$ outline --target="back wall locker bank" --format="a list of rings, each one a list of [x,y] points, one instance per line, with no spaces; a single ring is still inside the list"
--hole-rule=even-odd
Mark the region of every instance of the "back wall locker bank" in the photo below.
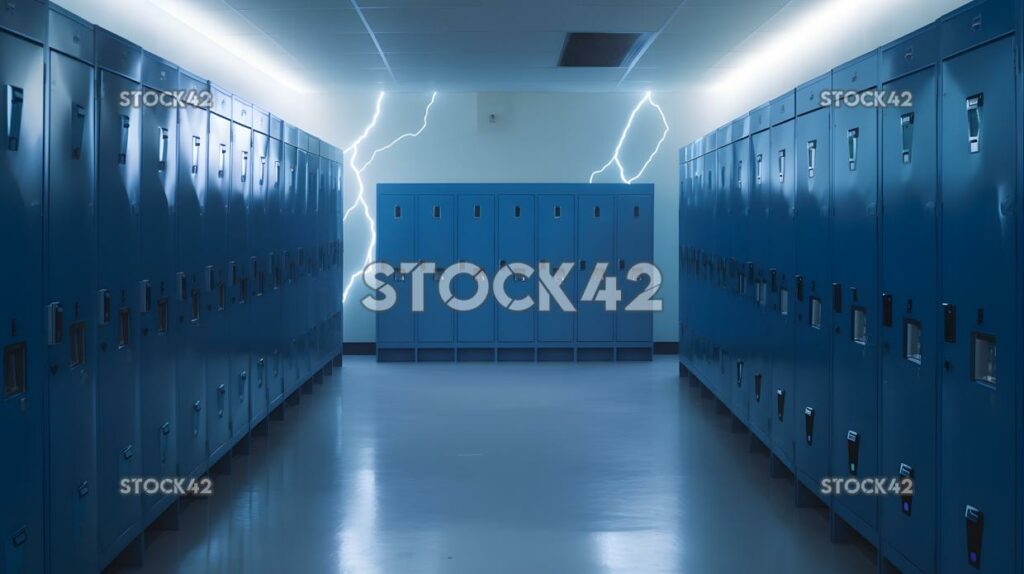
[[[379,237],[377,260],[395,266],[395,274],[381,279],[396,292],[396,305],[377,314],[378,361],[449,361],[650,360],[653,352],[651,311],[625,311],[627,304],[653,292],[650,275],[629,276],[635,265],[653,261],[653,187],[649,185],[601,184],[379,184],[377,190]],[[488,279],[488,297],[476,309],[455,312],[439,294],[442,274],[450,266],[464,261],[479,266]],[[572,265],[561,287],[573,308],[566,311],[552,299],[550,311],[540,311],[539,265],[549,265],[553,273],[564,262]],[[613,311],[606,310],[603,300],[583,300],[595,269],[614,279],[622,295]],[[399,269],[402,263],[435,263],[435,272],[423,275],[423,312],[413,312],[414,273]],[[451,295],[466,300],[476,291],[476,281],[464,274],[453,278]],[[500,305],[498,288],[512,305]]]
[[[750,111],[751,151],[736,153],[736,121],[681,151],[680,179],[681,329],[680,373],[700,380],[767,446],[774,475],[795,474],[797,502],[819,501],[829,507],[833,541],[855,533],[878,548],[882,563],[904,572],[1020,572],[1022,543],[1020,335],[1021,324],[1020,198],[1021,140],[1020,1],[988,0],[969,4],[900,39],[838,67],[769,103],[770,127],[762,125],[763,107]],[[717,275],[705,269],[735,257],[767,281],[764,311],[753,313],[741,287],[721,289]],[[854,496],[821,488],[821,478],[879,477],[913,480],[914,491],[882,496]],[[763,248],[743,250],[743,234],[732,233],[732,244],[718,242],[705,231],[713,226],[735,228],[744,213],[765,213],[744,221]],[[720,209],[738,186],[742,200],[745,164],[752,167],[753,207],[764,197],[763,209]],[[879,105],[824,102],[821,94],[873,95],[878,89],[886,101]],[[735,184],[722,175],[707,183],[724,160]],[[731,375],[745,400],[723,389]],[[761,344],[734,335],[742,330],[764,340]],[[747,327],[722,326],[724,321],[742,321]]]
[[[251,440],[251,432],[303,384],[320,378],[340,363],[342,259],[341,151],[117,36],[44,1],[12,2],[0,15],[0,81],[2,85],[3,151],[0,155],[0,229],[4,254],[20,275],[2,286],[3,393],[0,408],[2,477],[0,570],[7,572],[96,572],[121,559],[135,564],[143,555],[145,529],[162,516],[175,520],[179,511],[176,497],[119,493],[122,479],[137,477],[200,477]],[[301,164],[287,148],[299,140],[305,141]],[[179,89],[190,95],[183,101],[168,96]],[[289,316],[288,330],[274,328]]]

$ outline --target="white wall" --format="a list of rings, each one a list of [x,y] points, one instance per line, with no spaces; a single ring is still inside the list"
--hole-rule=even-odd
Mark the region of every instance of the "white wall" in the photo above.
[[[371,212],[375,212],[375,185],[380,182],[531,182],[586,182],[590,174],[610,159],[631,111],[644,94],[484,93],[441,93],[432,109],[427,129],[417,139],[407,139],[380,155],[362,175]],[[692,120],[681,94],[654,94],[654,101],[662,106],[670,127],[669,135],[643,177],[636,181],[655,184],[655,262],[665,274],[661,296],[666,306],[655,318],[655,341],[674,341],[677,337],[678,148],[697,134],[696,129],[686,129]],[[430,94],[387,94],[379,121],[359,152],[362,158],[402,134],[419,128]],[[333,106],[339,112],[325,115],[317,128],[324,138],[344,145],[355,140],[373,115],[376,94],[334,95]],[[648,158],[664,131],[661,118],[652,107],[642,107],[620,154],[627,171],[636,172]],[[357,302],[367,293],[359,279],[346,302],[345,332],[347,341],[374,341],[374,317]],[[346,223],[346,277],[361,270],[368,242],[369,230],[361,212],[354,212]],[[346,165],[345,190],[346,206],[355,202],[358,185],[351,165]],[[615,167],[596,181],[619,181]],[[488,122],[491,112],[496,115],[495,123]]]

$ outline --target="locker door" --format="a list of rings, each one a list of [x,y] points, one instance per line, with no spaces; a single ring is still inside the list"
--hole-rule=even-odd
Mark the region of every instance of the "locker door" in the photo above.
[[[287,395],[300,384],[298,356],[295,341],[299,317],[297,306],[299,296],[297,287],[298,221],[298,202],[297,193],[298,171],[298,149],[290,144],[284,142],[282,150],[282,168],[283,176],[281,227],[283,231],[281,239],[281,257],[282,279],[281,283],[282,349],[284,369],[284,393]],[[292,126],[287,126],[285,130],[293,130]]]
[[[175,288],[179,302],[178,325],[174,335],[177,339],[178,359],[176,364],[177,390],[177,427],[179,464],[183,476],[197,476],[206,467],[206,419],[210,405],[206,396],[206,379],[204,363],[204,341],[208,340],[207,329],[208,316],[203,303],[211,301],[211,294],[204,292],[204,268],[206,261],[203,221],[203,208],[206,197],[208,150],[208,111],[189,106],[178,111],[179,138],[178,187],[176,193],[176,232],[177,239],[176,272],[180,274]]]
[[[96,296],[95,281],[95,231],[93,223],[95,194],[94,101],[94,68],[80,61],[51,51],[50,161],[47,207],[48,251],[48,329],[51,344],[48,355],[49,369],[50,471],[50,561],[55,572],[95,569],[97,545],[95,386],[94,380]]]
[[[254,424],[262,420],[266,414],[269,402],[269,379],[271,375],[272,351],[271,333],[279,327],[270,323],[269,311],[271,303],[268,293],[266,266],[266,255],[269,251],[268,205],[267,192],[269,184],[268,179],[269,140],[266,134],[253,131],[252,166],[250,204],[248,208],[248,238],[249,244],[245,261],[249,284],[250,315],[249,330],[252,373],[251,392],[251,419]]]
[[[13,571],[35,572],[42,570],[44,559],[43,541],[44,435],[43,423],[44,355],[44,337],[38,317],[43,307],[43,182],[43,149],[44,53],[42,47],[0,31],[0,82],[3,117],[11,119],[2,128],[4,145],[0,146],[0,252],[10,269],[17,270],[16,280],[4,281],[0,289],[0,322],[18,329],[0,329],[0,345],[3,349],[3,399],[0,404],[0,458],[6,462],[0,481],[0,505],[5,509],[0,518],[0,530],[11,535],[3,540],[2,551]],[[39,23],[45,25],[45,14]]]
[[[736,311],[733,299],[728,289],[732,264],[732,243],[734,228],[729,201],[732,187],[730,174],[733,164],[732,146],[727,145],[716,151],[716,161],[712,175],[712,230],[714,275],[712,295],[714,303],[715,315],[710,325],[710,332],[716,350],[712,367],[712,377],[715,382],[716,394],[724,404],[731,406],[737,343],[732,325]]]
[[[915,479],[913,497],[881,500],[881,527],[885,542],[923,571],[934,571],[938,489],[937,454],[937,327],[934,311],[937,307],[936,272],[937,129],[936,69],[932,67],[882,86],[897,93],[908,89],[915,95],[912,109],[887,108],[881,111],[882,165],[882,229],[881,270],[882,316],[880,320],[881,363],[880,475],[899,476],[901,470]]]
[[[253,376],[250,352],[252,340],[250,323],[251,318],[248,235],[248,211],[252,182],[252,130],[238,123],[232,123],[231,162],[231,175],[228,199],[227,243],[229,260],[227,270],[227,312],[230,324],[227,345],[229,352],[229,425],[232,442],[239,440],[248,432],[250,424],[250,401]]]
[[[616,316],[616,341],[623,342],[653,344],[653,312],[645,311],[625,311],[626,307],[643,293],[658,289],[661,285],[653,285],[650,277],[643,276],[634,281],[628,279],[629,270],[639,263],[653,263],[653,196],[628,194],[616,196],[616,245],[617,253],[616,268],[618,283],[622,292],[622,299]]]
[[[439,278],[443,272],[454,260],[455,219],[454,198],[450,195],[425,194],[417,198],[417,219],[416,234],[417,258],[424,262],[433,262],[436,266],[436,273],[424,277],[424,310],[417,323],[417,341],[421,344],[452,344],[455,339],[455,327],[454,312],[440,298],[438,290]]]
[[[745,424],[749,425],[749,397],[748,388],[753,386],[752,375],[755,361],[751,353],[751,334],[756,315],[755,289],[751,288],[753,282],[752,260],[750,252],[750,185],[748,173],[750,166],[750,138],[742,138],[732,144],[732,162],[726,175],[729,185],[729,214],[732,225],[732,240],[729,262],[729,274],[725,292],[733,309],[733,323],[729,328],[732,332],[732,360],[728,367],[731,392],[731,407],[735,415]],[[734,325],[746,325],[746,328],[735,328]]]
[[[498,200],[498,270],[514,263],[524,263],[536,269],[536,224],[535,199],[534,195],[516,194],[501,194]],[[498,341],[504,343],[530,343],[536,339],[535,329],[536,313],[536,272],[529,278],[523,274],[513,273],[504,283],[504,289],[511,300],[515,301],[531,297],[535,304],[528,309],[519,311],[511,310],[499,304],[497,310]]]
[[[829,366],[834,299],[830,279],[829,226],[830,192],[830,110],[824,109],[796,118],[796,149],[798,153],[796,164],[796,269],[803,286],[798,288],[795,356],[795,401],[798,435],[796,457],[797,475],[810,489],[818,488],[820,480],[829,472],[830,379]]]
[[[129,298],[136,294],[136,281],[139,276],[139,224],[136,214],[139,209],[141,114],[138,108],[119,106],[118,93],[140,89],[140,84],[108,71],[100,71],[100,98],[98,103],[97,274],[99,288],[97,378],[98,467],[99,546],[102,556],[118,550],[110,548],[141,518],[142,506],[138,497],[121,495],[118,491],[120,479],[141,476],[141,457],[134,455],[143,447],[140,441],[139,384],[139,360],[135,346],[139,344],[139,327],[137,302]],[[127,312],[127,321],[120,319]]]
[[[270,405],[275,406],[283,399],[285,372],[284,352],[286,348],[287,338],[282,334],[285,324],[283,309],[284,293],[283,252],[286,248],[286,240],[287,234],[285,224],[283,194],[286,180],[283,164],[283,142],[272,137],[269,141],[267,168],[267,214],[263,234],[265,238],[264,251],[266,255],[264,270],[267,276],[265,283],[265,296],[267,300],[266,323],[273,326],[273,334],[269,339],[268,351],[270,358],[268,388]]]
[[[145,107],[142,112],[142,138],[140,204],[141,283],[138,294],[139,304],[141,373],[142,469],[145,476],[174,476],[177,469],[177,445],[176,436],[174,352],[170,316],[177,303],[173,262],[175,243],[173,228],[177,166],[177,116],[174,109],[165,107]],[[148,55],[144,64],[144,78],[158,72],[174,79],[167,85],[152,84],[152,89],[174,88],[178,71],[162,63],[150,62]],[[142,504],[147,517],[152,518],[170,503],[173,498],[145,497]]]
[[[747,173],[750,189],[750,203],[748,224],[749,258],[754,264],[755,275],[747,278],[748,289],[761,291],[761,296],[755,293],[753,319],[749,333],[751,365],[745,368],[748,375],[745,381],[749,411],[749,423],[752,431],[766,443],[770,445],[773,390],[771,371],[771,328],[778,312],[772,306],[771,273],[767,265],[770,253],[766,240],[773,233],[769,226],[771,163],[770,132],[764,131],[751,136],[750,168]]]
[[[537,222],[538,265],[547,261],[553,271],[566,262],[573,264],[573,269],[562,285],[563,291],[571,302],[576,291],[577,272],[576,267],[575,197],[571,195],[538,195],[537,200]],[[561,310],[552,298],[552,308],[546,312],[537,311],[537,334],[539,343],[552,343],[569,344],[573,342],[575,321],[572,313]]]
[[[615,225],[614,221],[615,199],[613,195],[580,194],[578,198],[577,229],[578,260],[576,268],[577,292],[575,303],[577,310],[577,341],[589,343],[610,343],[614,341],[615,313],[606,311],[604,302],[600,301],[583,302],[582,298],[588,282],[596,270],[603,265],[606,277],[615,277]],[[601,288],[606,284],[602,281]]]
[[[691,333],[693,337],[693,359],[689,367],[705,385],[710,385],[711,381],[706,376],[704,349],[707,334],[706,307],[709,303],[708,296],[709,291],[707,282],[708,272],[706,262],[709,255],[706,230],[708,223],[707,201],[709,180],[705,170],[706,156],[700,156],[694,163],[693,170],[694,174],[693,193],[694,204],[691,235],[695,252],[691,300],[695,303],[691,308]]]
[[[205,257],[202,281],[202,318],[208,338],[204,338],[205,372],[207,395],[207,452],[210,464],[215,463],[226,451],[229,436],[230,407],[229,400],[231,385],[229,374],[230,368],[228,343],[230,336],[230,324],[226,315],[228,262],[227,236],[228,216],[227,206],[231,180],[230,132],[232,123],[227,118],[211,113],[209,117],[209,142],[208,181],[202,216],[204,252]]]
[[[458,258],[460,262],[472,263],[480,267],[488,278],[494,278],[495,246],[495,200],[493,195],[474,195],[460,195],[458,199]],[[458,313],[458,335],[460,343],[481,343],[494,344],[495,334],[494,299],[489,294],[483,304],[475,310]],[[453,292],[461,299],[468,299],[476,292],[477,282],[471,278],[464,275],[458,277],[453,286]]]
[[[393,265],[396,273],[385,281],[396,290],[397,302],[390,310],[377,313],[377,334],[378,342],[384,345],[413,345],[416,340],[416,317],[412,310],[412,280],[410,276],[399,271],[402,262],[417,262],[416,247],[416,196],[405,194],[387,194],[379,196],[377,221],[379,226],[377,260]]]
[[[878,147],[877,110],[865,107],[841,107],[834,112],[833,147],[833,186],[832,255],[834,294],[841,298],[831,306],[834,320],[832,367],[833,376],[831,448],[831,468],[836,476],[870,477],[883,475],[878,466],[878,359],[879,311],[877,267],[878,241]],[[854,523],[863,534],[871,536],[877,531],[878,497],[839,496],[834,505],[844,518]]]
[[[941,478],[940,563],[957,572],[975,571],[973,565],[992,572],[1013,570],[1019,539],[1015,537],[1015,515],[1019,510],[1013,462],[1016,455],[1016,417],[1020,410],[1016,357],[1019,351],[1018,333],[1016,236],[1017,208],[1015,167],[1018,161],[1015,128],[1019,126],[1017,112],[1014,39],[1005,38],[955,56],[943,63],[941,113],[942,251],[943,358],[941,432],[943,453],[972,453],[968,456],[942,456]]]
[[[690,189],[689,171],[691,166],[689,159],[681,162],[679,168],[678,225],[678,288],[677,292],[678,310],[677,324],[678,348],[678,360],[681,366],[685,364],[687,331],[683,327],[688,317],[686,303],[687,294],[689,241],[687,235],[689,231],[689,208],[688,204]]]
[[[792,466],[795,459],[795,442],[799,436],[795,395],[795,334],[797,305],[807,304],[805,293],[799,293],[795,267],[795,226],[794,219],[796,179],[795,168],[795,121],[788,121],[770,128],[770,151],[767,163],[767,176],[770,182],[767,221],[769,228],[767,244],[766,264],[770,270],[776,269],[776,281],[770,284],[769,300],[771,304],[767,348],[772,358],[769,409],[770,414],[772,451],[783,463]],[[799,289],[805,289],[801,280]]]
[[[315,323],[315,278],[311,272],[316,255],[316,233],[315,222],[316,218],[319,162],[315,155],[299,149],[299,194],[303,205],[300,232],[300,269],[302,298],[301,303],[302,321],[299,335],[301,342],[301,378],[304,382],[311,377],[314,370],[315,341],[312,336]]]

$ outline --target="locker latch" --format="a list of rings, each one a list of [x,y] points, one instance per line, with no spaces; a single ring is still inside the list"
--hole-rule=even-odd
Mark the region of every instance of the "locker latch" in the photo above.
[[[158,170],[163,171],[166,169],[167,165],[169,134],[166,128],[160,127],[158,135]]]
[[[786,152],[784,149],[778,151],[778,179],[780,183],[784,183],[785,179],[785,160]]]
[[[796,286],[796,293],[797,301],[803,302],[804,298],[804,277],[800,275],[795,276]]]
[[[847,134],[848,140],[848,161],[849,171],[856,171],[859,136],[859,129],[857,128],[849,129]]]
[[[777,389],[776,394],[777,401],[776,405],[777,409],[777,417],[780,422],[784,420],[785,389]]]
[[[967,505],[965,511],[966,532],[967,538],[968,563],[976,569],[980,569],[981,563],[981,551],[984,521],[984,513],[975,507]]]
[[[808,178],[813,179],[815,175],[816,159],[817,144],[816,140],[807,141],[807,164]]]
[[[151,308],[152,292],[150,280],[142,280],[140,283],[140,313],[148,313]]]
[[[856,476],[858,472],[858,466],[860,439],[859,433],[850,429],[847,434],[848,463],[848,467],[850,474]]]
[[[10,85],[5,86],[7,104],[6,125],[6,133],[8,140],[8,151],[17,151],[19,147],[22,120],[24,96],[22,88],[17,87]]]
[[[72,107],[71,138],[72,145],[71,154],[72,158],[77,159],[81,158],[84,142],[86,108],[79,104],[73,103]]]
[[[754,376],[754,387],[755,401],[760,402],[761,395],[762,381],[762,374],[758,373]]]
[[[47,309],[48,321],[48,344],[52,346],[63,343],[63,309],[61,303],[55,302],[48,305]]]
[[[118,164],[125,165],[127,160],[127,153],[129,144],[130,124],[130,116],[126,115],[120,115],[120,136],[118,160]]]
[[[200,136],[193,136],[192,155],[191,174],[198,174],[199,169],[199,165],[201,146],[201,140]]]
[[[18,529],[12,537],[11,541],[13,547],[18,547],[24,544],[27,540],[27,527],[23,526]]]
[[[913,485],[914,472],[912,467],[904,463],[900,463],[899,475],[901,478],[901,511],[909,517],[912,513],[912,501],[913,497],[911,489]],[[909,481],[909,485],[903,483]]]
[[[944,330],[944,341],[948,343],[956,343],[956,306],[952,304],[942,303]]]
[[[813,445],[813,434],[815,413],[815,409],[812,407],[806,407],[804,411],[805,419],[805,440],[808,445]]]
[[[902,143],[901,157],[904,164],[911,164],[913,139],[913,129],[915,114],[912,112],[908,112],[900,116],[901,137]]]
[[[761,184],[762,180],[762,174],[763,154],[757,154],[755,161],[755,179],[757,184]]]
[[[841,283],[832,283],[833,299],[833,309],[835,313],[842,313],[843,306],[842,299],[842,294],[843,292]]]
[[[736,361],[736,381],[737,387],[742,387],[743,372],[743,368],[744,364],[743,361]]]
[[[129,444],[123,449],[121,453],[124,460],[130,460],[134,457],[133,445]]]
[[[240,181],[244,184],[247,180],[249,160],[249,150],[242,150],[241,154],[241,158],[242,162],[241,167]]]
[[[100,314],[100,318],[99,325],[105,325],[109,324],[111,316],[111,296],[108,289],[101,289],[99,292]]]
[[[883,325],[886,327],[891,327],[893,323],[893,298],[891,294],[885,293],[882,295],[883,309]]]
[[[178,301],[184,301],[187,297],[188,292],[187,289],[187,277],[186,273],[182,272],[178,272],[176,275],[178,291]]]
[[[968,122],[968,139],[970,154],[978,153],[980,148],[981,109],[984,104],[984,98],[983,94],[978,94],[967,98],[966,103]]]

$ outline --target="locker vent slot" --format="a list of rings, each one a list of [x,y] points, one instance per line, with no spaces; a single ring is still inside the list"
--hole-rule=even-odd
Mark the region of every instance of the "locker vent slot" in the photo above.
[[[900,463],[899,475],[901,478],[901,511],[908,516],[912,516],[912,507],[913,497],[912,492],[914,476],[914,471],[912,467],[904,463]]]
[[[86,326],[85,322],[78,322],[71,325],[69,330],[70,348],[70,366],[75,367],[84,364],[86,357]]]
[[[817,144],[816,140],[807,141],[807,164],[808,178],[813,179],[815,176],[816,158]]]
[[[918,364],[922,364],[922,329],[919,322],[911,319],[904,319],[904,358],[909,361]]]
[[[996,385],[997,380],[996,375],[997,362],[996,351],[996,338],[991,335],[980,333],[972,333],[972,380],[989,385]]]
[[[980,152],[980,134],[982,117],[981,116],[981,109],[984,104],[984,99],[983,94],[978,94],[967,98],[966,103],[968,126],[968,140],[970,153],[974,154]]]
[[[3,397],[6,399],[25,392],[27,385],[27,344],[23,342],[12,344],[5,347],[3,360],[4,368],[4,390]]]
[[[7,145],[8,151],[17,151],[19,147],[23,110],[23,104],[24,98],[23,89],[10,85],[5,85],[6,97],[6,133],[8,141]]]
[[[559,206],[554,206],[554,218],[556,219],[560,219],[561,217],[561,207]]]
[[[167,298],[161,298],[157,304],[157,329],[158,333],[167,333],[169,326],[169,303]]]
[[[984,521],[984,513],[974,506],[967,505],[965,509],[965,513],[967,552],[968,563],[979,570],[981,566],[981,551]]]
[[[440,206],[433,206],[433,218],[438,219],[440,219],[441,215],[441,210]]]
[[[779,307],[781,315],[785,316],[789,315],[788,289],[784,288],[779,290],[780,296],[780,305]]]
[[[129,144],[130,122],[130,117],[127,115],[120,115],[120,136],[118,160],[118,164],[125,165],[127,158],[127,153]]]
[[[852,316],[851,337],[854,342],[862,345],[866,345],[868,341],[868,330],[866,309],[858,307],[852,307]]]
[[[857,127],[848,131],[847,135],[848,141],[848,159],[849,171],[856,171],[857,155],[858,150],[859,130]]]
[[[902,144],[901,157],[904,164],[911,164],[912,154],[913,139],[914,129],[913,131],[915,115],[912,111],[900,116],[901,138]]]
[[[820,299],[816,297],[811,297],[810,302],[810,314],[809,323],[812,328],[817,329],[821,329],[822,313],[822,308]]]
[[[131,320],[131,313],[130,308],[120,308],[118,315],[118,348],[122,349],[130,346]]]
[[[479,205],[475,205],[474,208],[473,218],[478,219],[481,217],[481,206]]]

